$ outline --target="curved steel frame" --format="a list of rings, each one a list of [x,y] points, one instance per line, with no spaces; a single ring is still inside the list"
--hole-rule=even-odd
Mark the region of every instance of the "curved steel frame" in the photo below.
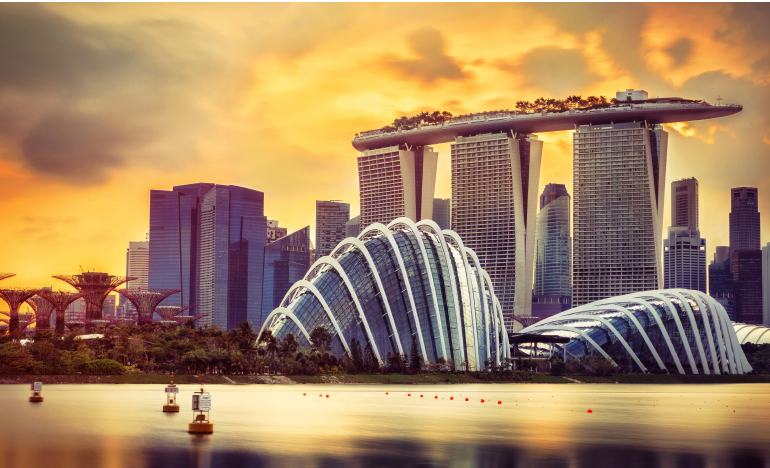
[[[257,337],[257,344],[263,332],[270,322],[271,319],[278,315],[282,315],[289,318],[295,322],[306,338],[310,342],[311,342],[309,334],[303,325],[293,313],[291,310],[281,307],[280,307],[273,310],[266,318],[263,324]]]

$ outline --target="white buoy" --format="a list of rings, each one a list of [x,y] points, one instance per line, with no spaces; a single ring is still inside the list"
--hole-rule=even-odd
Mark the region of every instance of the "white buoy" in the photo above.
[[[193,394],[192,407],[194,415],[194,419],[188,426],[188,432],[193,433],[213,433],[213,423],[210,423],[209,418],[209,413],[211,409],[211,395],[204,390],[203,383],[204,378],[202,374],[199,376],[200,384],[200,389]]]
[[[42,396],[41,397],[42,386],[42,382],[35,382],[31,384],[31,389],[33,393],[31,397],[30,395],[29,401],[32,402],[43,402],[44,400]]]

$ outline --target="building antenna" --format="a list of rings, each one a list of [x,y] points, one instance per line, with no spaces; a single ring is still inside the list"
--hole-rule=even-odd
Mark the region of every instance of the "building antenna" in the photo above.
[[[718,105],[721,106],[721,102],[723,99],[722,100],[721,95],[719,95],[718,99],[717,97]]]

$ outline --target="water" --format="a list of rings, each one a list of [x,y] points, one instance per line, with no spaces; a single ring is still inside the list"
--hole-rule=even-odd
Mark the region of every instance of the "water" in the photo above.
[[[28,403],[29,385],[0,385],[0,467],[42,468],[247,467],[601,467],[770,467],[770,384],[717,385],[492,385],[300,385],[206,386],[212,397],[211,421],[216,427],[213,435],[191,435],[186,432],[192,417],[190,402],[195,386],[182,384],[180,392],[181,412],[174,414],[160,412],[166,397],[161,385],[45,385],[42,404]]]

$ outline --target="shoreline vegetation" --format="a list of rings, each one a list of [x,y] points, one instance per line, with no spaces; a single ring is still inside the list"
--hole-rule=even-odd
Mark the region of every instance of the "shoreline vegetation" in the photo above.
[[[205,375],[205,385],[294,385],[298,384],[367,385],[487,384],[509,383],[530,384],[724,384],[770,383],[770,375],[754,375],[624,374],[606,377],[580,375],[564,376],[556,376],[544,374],[514,373],[511,378],[491,380],[479,375],[484,373],[458,373],[454,374],[434,373],[412,375],[394,374],[362,375],[346,374],[308,376],[298,375],[285,376],[281,375]],[[35,380],[47,385],[56,384],[143,384],[166,385],[170,383],[170,375],[157,374],[105,375],[42,375],[22,374],[22,375],[0,375],[0,385],[17,384],[29,384]],[[198,384],[198,375],[174,375],[175,384]]]

